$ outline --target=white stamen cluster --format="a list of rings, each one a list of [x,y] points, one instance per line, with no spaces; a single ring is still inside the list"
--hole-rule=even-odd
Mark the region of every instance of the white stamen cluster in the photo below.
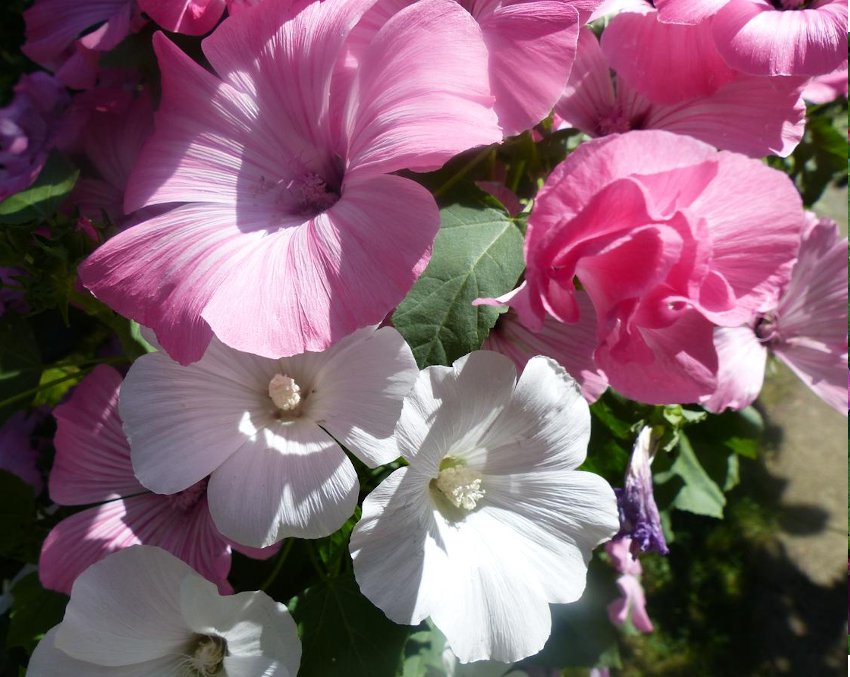
[[[275,405],[282,411],[293,411],[301,402],[300,388],[294,379],[286,375],[280,374],[276,374],[271,380],[269,384],[268,391],[270,397]]]
[[[221,673],[225,652],[225,642],[221,637],[205,636],[200,638],[196,646],[193,654],[189,659],[189,666],[193,672],[191,674],[200,677],[212,677]]]
[[[436,480],[436,486],[454,506],[469,511],[473,510],[477,504],[485,495],[485,491],[481,486],[482,479],[480,474],[475,470],[464,465],[452,465],[441,470]]]

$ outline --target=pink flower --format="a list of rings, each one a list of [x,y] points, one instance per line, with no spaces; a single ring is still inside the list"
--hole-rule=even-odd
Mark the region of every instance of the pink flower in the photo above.
[[[578,279],[592,301],[597,317],[596,365],[607,375],[611,386],[633,399],[653,403],[692,402],[712,392],[716,386],[717,358],[712,339],[713,325],[738,326],[788,281],[804,220],[800,198],[789,178],[755,160],[724,151],[719,152],[695,140],[661,131],[635,131],[585,142],[555,169],[540,192],[530,218],[525,247],[526,279],[522,287],[507,298],[527,327],[539,331],[547,314],[563,322],[580,321],[574,278]]]
[[[55,73],[59,80],[70,87],[80,89],[92,87],[97,77],[99,53],[113,48],[127,36],[143,25],[133,0],[38,0],[24,12],[27,40],[21,50],[32,60]]]
[[[43,480],[37,464],[39,451],[32,443],[32,435],[35,428],[44,418],[44,412],[37,410],[32,412],[18,411],[12,414],[0,428],[0,468],[15,475],[32,487],[35,495],[39,495],[43,488]]]
[[[693,24],[710,21],[714,41],[725,62],[734,69],[757,75],[824,75],[839,67],[847,56],[848,7],[846,0],[815,0],[811,3],[800,0],[658,0],[656,4],[662,22]]]
[[[848,96],[848,66],[846,60],[845,63],[834,71],[825,75],[815,77],[809,80],[803,91],[803,98],[810,103],[817,104],[829,103],[839,98]]]
[[[561,364],[578,383],[585,399],[594,403],[607,388],[607,378],[594,363],[593,354],[597,346],[595,311],[586,293],[576,292],[576,300],[580,309],[579,322],[572,324],[565,324],[549,316],[545,318],[539,332],[533,332],[522,323],[514,310],[509,310],[499,317],[496,325],[485,340],[481,349],[497,351],[511,358],[520,372],[529,360],[536,355],[551,357]]]
[[[256,547],[266,547],[287,537],[318,538],[334,532],[351,516],[357,503],[358,481],[354,468],[340,444],[371,467],[394,460],[399,453],[392,434],[405,396],[419,375],[411,350],[394,328],[368,328],[355,332],[322,353],[310,353],[274,360],[236,351],[213,339],[202,359],[193,365],[179,365],[162,352],[148,354],[134,362],[122,387],[120,408],[132,452],[133,465],[140,482],[156,493],[184,492],[209,475],[208,495],[210,511],[218,529],[230,539]]]
[[[774,78],[746,75],[721,66],[722,77],[717,78],[714,67],[720,58],[711,39],[709,25],[681,26],[660,23],[654,10],[643,13],[624,13],[613,18],[603,34],[602,49],[590,29],[582,29],[577,57],[566,89],[555,109],[566,124],[595,136],[637,129],[663,129],[692,136],[717,147],[759,157],[772,153],[787,157],[802,139],[805,121],[805,106],[800,95],[804,78]],[[668,60],[668,56],[686,45],[691,58]]]
[[[615,569],[622,574],[617,580],[617,584],[622,596],[608,605],[607,609],[611,623],[618,626],[623,625],[630,615],[634,627],[641,632],[648,633],[654,629],[646,611],[646,603],[644,591],[639,579],[642,573],[642,568],[640,562],[632,553],[632,546],[629,538],[610,541],[606,544],[605,549]]]
[[[140,9],[161,27],[169,31],[190,35],[202,35],[209,32],[218,22],[224,12],[226,4],[225,0],[137,0]]]
[[[231,544],[215,528],[207,504],[205,478],[183,491],[170,495],[149,493],[134,476],[127,442],[117,408],[121,377],[112,367],[100,365],[78,385],[70,399],[56,408],[57,431],[55,439],[56,456],[49,480],[50,499],[61,505],[80,505],[99,504],[76,513],[57,524],[44,540],[39,563],[39,574],[44,587],[68,593],[74,581],[86,568],[113,552],[137,544],[158,545],[183,560],[224,591],[231,591],[227,578],[231,561]],[[263,551],[232,545],[239,551],[256,558],[265,558],[274,553],[274,549]]]
[[[846,415],[848,402],[845,387],[845,374],[848,369],[847,354],[847,239],[839,237],[836,224],[828,219],[813,219],[803,239],[790,281],[786,288],[758,310],[742,326],[717,328],[714,337],[720,362],[717,390],[702,403],[710,411],[719,412],[726,408],[738,409],[748,406],[758,395],[762,386],[767,355],[772,353],[785,363],[804,383],[833,408]]]
[[[59,136],[58,132],[62,116],[70,102],[70,97],[62,84],[49,74],[41,72],[22,75],[14,89],[14,97],[7,107],[0,108],[0,201],[15,193],[26,189],[36,180]]]
[[[154,329],[164,348],[182,364],[198,360],[214,334],[230,347],[260,355],[277,357],[326,348],[361,326],[379,323],[402,298],[427,264],[439,221],[436,203],[426,190],[413,181],[389,174],[405,167],[418,171],[435,169],[460,150],[501,139],[487,84],[487,54],[476,23],[454,1],[424,0],[395,14],[371,40],[353,71],[341,67],[348,38],[370,1],[314,2],[299,9],[287,0],[270,0],[227,19],[203,45],[217,76],[201,68],[159,33],[154,40],[163,74],[163,97],[153,138],[145,147],[129,183],[125,206],[129,212],[150,204],[186,203],[121,233],[97,250],[81,267],[81,278],[90,291],[122,313]]]

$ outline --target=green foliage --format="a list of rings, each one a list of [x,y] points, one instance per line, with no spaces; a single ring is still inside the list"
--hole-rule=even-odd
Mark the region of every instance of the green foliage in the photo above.
[[[0,469],[0,556],[18,559],[23,562],[34,561],[33,550],[37,553],[40,543],[33,543],[33,528],[35,516],[35,502],[32,488],[17,476]]]
[[[38,386],[42,370],[41,358],[32,329],[26,319],[12,313],[6,313],[0,319],[0,403],[18,396],[18,400],[5,405],[0,404],[0,424],[18,408],[26,404],[32,398],[25,395]]]
[[[393,623],[361,594],[352,574],[347,574],[337,578],[326,578],[291,601],[290,608],[297,623],[302,642],[303,651],[299,677],[374,677],[378,675],[394,675],[399,666],[402,647],[411,629]]]
[[[393,315],[393,323],[410,345],[420,367],[439,364],[448,365],[461,356],[479,348],[497,319],[499,311],[491,307],[471,305],[475,298],[497,296],[512,290],[523,269],[522,236],[514,221],[496,209],[454,205],[441,210],[441,227],[434,244],[432,257],[427,268]]]
[[[73,188],[80,172],[58,153],[52,153],[38,177],[31,187],[9,197],[0,203],[0,223],[11,225],[30,223],[40,224],[50,219]]]
[[[13,604],[10,616],[11,621],[5,644],[8,648],[19,646],[31,652],[44,634],[50,629],[62,621],[68,599],[65,595],[44,589],[39,582],[37,573],[33,572],[20,579],[12,589]]]

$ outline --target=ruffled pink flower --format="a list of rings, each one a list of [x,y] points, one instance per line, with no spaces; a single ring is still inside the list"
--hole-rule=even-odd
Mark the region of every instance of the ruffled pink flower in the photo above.
[[[78,89],[84,89],[94,86],[97,76],[100,53],[112,49],[131,33],[139,29],[143,24],[134,0],[38,0],[24,12],[27,40],[22,49],[23,53],[37,63],[53,72],[67,86]]]
[[[7,107],[0,108],[0,201],[15,193],[28,188],[37,178],[58,138],[61,118],[70,102],[70,97],[62,84],[48,73],[36,72],[21,76],[14,89],[14,97]]]
[[[28,412],[24,411],[19,411],[12,414],[0,428],[0,469],[7,471],[15,475],[32,487],[35,495],[39,495],[43,488],[43,479],[37,465],[39,450],[32,442],[32,435],[35,428],[44,418],[44,414],[39,411]]]
[[[140,9],[161,27],[169,31],[190,35],[202,35],[211,31],[221,18],[224,12],[226,4],[225,0],[137,0]]]
[[[481,349],[495,351],[510,357],[520,372],[529,360],[536,355],[551,357],[561,364],[578,383],[587,402],[595,402],[607,388],[607,378],[595,364],[593,357],[597,344],[596,331],[597,323],[594,309],[587,295],[582,292],[576,292],[576,299],[580,309],[580,320],[573,324],[564,324],[547,315],[539,332],[530,331],[519,319],[514,310],[509,310],[499,317],[496,325],[485,340]]]
[[[186,562],[202,575],[217,584],[222,591],[231,591],[227,578],[230,568],[232,547],[252,557],[265,558],[273,554],[274,548],[262,551],[233,544],[220,534],[213,523],[207,503],[205,477],[183,491],[170,495],[153,494],[146,490],[134,476],[128,445],[117,408],[121,375],[110,366],[100,365],[80,383],[69,400],[54,410],[58,428],[55,439],[56,456],[49,480],[50,498],[59,505],[97,505],[78,512],[57,524],[44,540],[39,563],[39,576],[45,587],[69,594],[74,581],[86,568],[113,552],[138,544],[156,545],[165,549]]]
[[[522,287],[506,298],[529,328],[539,331],[547,314],[563,322],[580,321],[574,278],[578,279],[592,301],[597,317],[596,364],[608,377],[610,385],[632,399],[653,403],[694,402],[716,389],[717,357],[712,338],[713,325],[738,326],[788,281],[804,221],[800,197],[787,176],[747,157],[713,149],[699,141],[662,131],[635,131],[585,142],[554,170],[538,195],[529,222],[525,247],[526,279]]]
[[[794,75],[813,76],[827,74],[840,66],[847,57],[848,8],[846,0],[816,0],[810,3],[804,0],[657,0],[656,5],[662,22],[693,24],[710,21],[714,41],[725,62],[732,68],[756,75]]]
[[[196,64],[159,33],[154,40],[163,75],[163,97],[153,137],[143,150],[129,184],[125,204],[128,212],[150,204],[186,203],[119,234],[95,252],[81,267],[81,279],[90,290],[118,311],[154,329],[164,348],[182,364],[200,359],[214,332],[227,346],[256,354],[276,357],[325,348],[360,327],[379,322],[401,300],[427,264],[440,219],[434,198],[416,182],[389,173],[405,168],[421,171],[437,168],[457,152],[501,139],[487,83],[487,53],[477,25],[456,3],[445,0],[424,0],[394,15],[372,39],[353,72],[337,67],[346,54],[346,42],[370,1],[314,2],[298,10],[287,0],[270,0],[226,20],[202,45],[216,75]]]
[[[714,79],[713,65],[719,59],[707,25],[681,26],[659,23],[655,11],[626,13],[613,18],[603,34],[602,49],[590,29],[582,29],[577,57],[567,86],[555,109],[565,125],[577,128],[594,137],[636,129],[663,129],[697,138],[716,147],[758,157],[771,153],[787,157],[803,137],[806,110],[800,94],[805,78],[759,77],[730,71],[731,75]],[[690,59],[667,60],[667,56],[687,43]]]
[[[123,225],[126,219],[123,204],[127,182],[143,145],[153,132],[153,112],[149,95],[145,92],[134,98],[115,97],[107,93],[105,105],[95,107],[88,116],[82,134],[83,151],[95,171],[95,176],[85,176],[78,181],[68,202],[77,207],[81,215],[95,221],[101,221],[105,216],[111,224]]]
[[[340,444],[371,467],[394,460],[399,453],[392,434],[405,397],[419,374],[410,348],[395,328],[361,329],[322,353],[308,353],[278,360],[238,352],[213,339],[200,362],[181,367],[162,352],[147,354],[133,364],[122,387],[120,408],[131,449],[135,473],[144,486],[159,493],[184,492],[209,475],[208,496],[210,511],[218,529],[230,539],[256,547],[265,547],[290,536],[316,539],[334,532],[351,516],[357,503],[358,481],[354,468]]]
[[[625,538],[617,540],[610,541],[605,545],[605,549],[611,560],[612,565],[621,575],[616,582],[621,594],[620,598],[610,603],[607,608],[609,618],[612,624],[621,627],[630,616],[635,628],[641,632],[648,633],[654,629],[646,610],[646,603],[644,591],[640,581],[642,570],[640,562],[632,553],[631,539]]]
[[[709,410],[717,412],[727,408],[740,409],[752,403],[761,391],[768,352],[776,355],[814,392],[836,410],[846,415],[848,402],[844,379],[848,369],[847,346],[847,239],[839,236],[836,224],[828,219],[812,222],[802,242],[788,287],[759,310],[742,326],[717,328],[714,338],[720,362],[717,390],[702,404]]]

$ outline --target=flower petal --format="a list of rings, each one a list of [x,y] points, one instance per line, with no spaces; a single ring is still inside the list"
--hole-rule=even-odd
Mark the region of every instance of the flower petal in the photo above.
[[[733,328],[717,327],[714,331],[714,341],[718,356],[719,368],[717,378],[717,388],[711,396],[701,403],[707,410],[718,413],[727,408],[738,410],[750,405],[760,393],[763,383],[767,353],[766,349],[758,340],[752,328],[747,326]]]
[[[328,535],[340,527],[353,512],[357,502],[358,482],[353,466],[334,440],[311,421],[301,419],[290,422],[274,424],[260,430],[212,474],[208,487],[209,507],[216,525],[226,537],[253,547],[264,547],[290,536],[316,538]]]
[[[222,16],[225,8],[225,0],[138,0],[139,8],[161,27],[171,32],[181,33],[187,35],[202,35],[210,31]]]
[[[130,459],[130,450],[118,411],[118,395],[122,380],[121,376],[112,366],[98,365],[75,389],[70,399],[56,407],[53,414],[57,421],[57,430],[55,438],[56,455],[49,479],[49,488],[51,499],[61,505],[83,505],[137,494],[145,490],[135,477]]]

